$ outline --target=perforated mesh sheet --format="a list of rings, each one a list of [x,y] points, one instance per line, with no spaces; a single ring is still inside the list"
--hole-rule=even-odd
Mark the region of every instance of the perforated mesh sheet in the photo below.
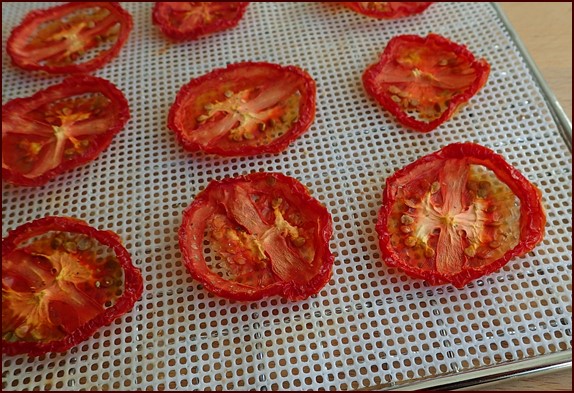
[[[252,3],[237,28],[188,43],[170,44],[151,23],[151,3],[124,3],[124,7],[134,16],[134,30],[118,58],[94,74],[117,84],[129,100],[133,117],[107,150],[92,163],[76,169],[37,189],[2,185],[2,232],[44,215],[74,216],[119,234],[145,277],[145,291],[133,310],[70,351],[31,359],[24,356],[2,357],[2,390],[41,389],[131,390],[186,389],[355,389],[380,385],[384,387],[571,350],[572,177],[570,153],[527,66],[490,3],[435,3],[422,15],[394,21],[372,20],[335,5],[315,3]],[[548,218],[545,241],[525,257],[514,259],[499,271],[458,290],[449,285],[433,287],[382,264],[374,227],[385,179],[396,170],[426,154],[457,141],[475,141],[502,154],[543,191]],[[211,180],[263,170],[280,172],[301,180],[332,214],[335,232],[330,245],[336,258],[332,278],[319,294],[305,301],[292,302],[276,297],[256,302],[240,303],[215,297],[190,278],[181,261],[176,238],[183,210]],[[316,120],[310,130],[281,154],[244,158],[228,158],[184,152],[166,125],[167,113],[179,88],[189,80],[229,63],[249,60],[299,65],[313,75],[318,87]],[[361,72],[376,60],[390,38],[401,33],[425,35],[432,31],[465,45],[478,57],[486,57],[493,68],[487,85],[454,118],[429,135],[407,131],[366,95],[361,83]],[[2,73],[2,102],[30,95],[63,79],[30,74],[12,67],[5,51],[7,37],[28,10],[49,6],[44,3],[2,3],[3,68]]]

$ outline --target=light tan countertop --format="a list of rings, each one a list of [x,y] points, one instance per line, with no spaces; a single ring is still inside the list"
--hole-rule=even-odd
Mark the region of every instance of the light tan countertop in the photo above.
[[[524,3],[499,3],[517,34],[519,38],[523,43],[570,120],[572,119],[572,3]],[[472,390],[521,391],[572,391],[572,368],[559,371],[535,376],[518,378],[478,388]]]

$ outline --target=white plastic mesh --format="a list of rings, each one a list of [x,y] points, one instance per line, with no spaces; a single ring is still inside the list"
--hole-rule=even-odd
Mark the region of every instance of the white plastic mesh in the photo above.
[[[40,389],[130,390],[189,389],[355,389],[378,385],[387,386],[571,350],[572,234],[571,154],[558,132],[542,94],[492,6],[486,3],[435,3],[421,15],[393,21],[376,21],[335,5],[322,3],[252,3],[237,28],[188,43],[170,44],[151,23],[151,3],[123,3],[134,18],[134,30],[118,58],[94,73],[116,84],[129,100],[133,118],[103,154],[91,163],[63,175],[39,189],[2,185],[2,232],[44,215],[74,216],[119,234],[144,275],[144,295],[130,312],[68,352],[30,359],[25,356],[2,357],[2,390]],[[461,290],[448,285],[433,287],[382,264],[374,228],[385,178],[401,167],[452,142],[474,141],[500,152],[543,191],[548,220],[545,241],[527,256],[515,259],[498,272],[471,283]],[[240,303],[215,297],[190,278],[182,263],[176,240],[182,211],[211,180],[260,170],[281,172],[301,180],[332,214],[335,232],[331,244],[336,259],[331,281],[316,297],[292,303],[277,297],[255,302]],[[244,158],[226,158],[183,151],[166,124],[167,113],[179,88],[190,79],[227,64],[247,60],[299,65],[315,78],[318,88],[316,120],[310,130],[281,154]],[[465,45],[478,57],[485,57],[493,68],[487,85],[455,117],[429,135],[407,131],[365,94],[361,81],[362,71],[376,60],[390,38],[401,33],[425,35],[432,31]],[[64,79],[31,74],[12,67],[5,51],[7,37],[29,9],[48,7],[46,3],[2,3],[2,100],[26,96]]]

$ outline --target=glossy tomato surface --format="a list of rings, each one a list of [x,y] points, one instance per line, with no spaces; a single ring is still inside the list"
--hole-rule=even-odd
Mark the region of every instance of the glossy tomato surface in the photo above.
[[[249,3],[247,2],[157,2],[154,7],[152,15],[153,23],[158,26],[165,35],[177,41],[193,40],[203,36],[235,27],[243,17]]]
[[[29,97],[15,99],[6,103],[2,108],[2,180],[19,185],[36,186],[42,185],[62,173],[91,161],[111,143],[113,137],[122,129],[130,117],[128,104],[122,92],[107,80],[86,75],[77,75],[65,79],[62,83],[52,86]]]
[[[256,300],[268,296],[279,295],[292,300],[304,299],[319,292],[328,281],[331,275],[333,260],[329,247],[329,242],[333,231],[331,217],[326,208],[310,195],[307,189],[295,179],[281,174],[260,172],[248,175],[211,182],[184,211],[182,225],[179,232],[179,243],[185,265],[193,277],[216,295],[237,300]]]
[[[38,70],[57,74],[86,73],[99,69],[116,57],[127,40],[133,24],[131,15],[117,3],[109,2],[74,2],[50,8],[30,12],[12,32],[7,43],[7,51],[15,65],[26,70]]]
[[[407,35],[398,36],[391,39],[376,64],[369,66],[363,74],[363,83],[366,90],[380,105],[396,117],[399,123],[416,131],[427,132],[435,129],[453,116],[459,107],[469,101],[486,83],[490,70],[489,64],[483,59],[478,60],[465,47],[436,34],[430,34],[426,37]]]
[[[427,9],[433,2],[343,2],[342,5],[364,15],[378,19],[395,19],[421,13]]]
[[[192,80],[181,88],[169,113],[168,125],[185,149],[228,156],[245,156],[266,153],[278,153],[286,149],[288,145],[307,130],[314,120],[316,101],[316,88],[314,80],[304,71],[294,66],[284,66],[268,63],[245,62],[230,65],[226,68],[218,69]]]
[[[101,327],[107,325],[131,309],[143,291],[143,284],[140,272],[132,263],[128,251],[122,246],[120,238],[114,232],[98,230],[80,220],[64,217],[46,217],[23,225],[9,232],[8,236],[2,240],[2,352],[11,355],[25,353],[34,356],[50,352],[63,352],[92,336]]]
[[[486,147],[471,143],[457,143],[449,145],[434,153],[423,157],[400,170],[387,179],[383,197],[383,202],[376,227],[384,260],[390,266],[399,267],[411,276],[421,278],[434,285],[451,283],[460,288],[472,280],[500,269],[512,258],[528,253],[543,239],[546,217],[542,204],[540,191],[502,157]]]

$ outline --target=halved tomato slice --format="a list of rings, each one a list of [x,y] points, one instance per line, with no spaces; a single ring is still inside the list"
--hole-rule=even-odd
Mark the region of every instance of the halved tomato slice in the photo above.
[[[512,258],[526,254],[542,241],[546,219],[541,200],[541,192],[501,156],[489,149],[473,143],[455,143],[424,157],[398,171],[387,180],[383,196],[383,203],[376,227],[384,260],[390,266],[397,266],[413,277],[423,278],[432,285],[451,283],[460,288],[472,280],[500,269]]]
[[[223,69],[217,69],[203,76],[192,80],[181,88],[170,110],[168,124],[170,129],[174,131],[185,149],[228,156],[243,156],[267,153],[278,153],[286,149],[289,144],[309,128],[315,116],[316,89],[314,80],[304,71],[294,66],[281,66],[275,64],[246,62],[233,64]]]
[[[249,2],[157,2],[154,7],[152,16],[154,25],[155,23],[165,35],[175,40],[193,40],[205,35],[233,28],[239,23],[245,12]]]
[[[2,179],[18,185],[39,186],[62,173],[92,160],[110,144],[114,136],[122,129],[130,117],[128,104],[122,92],[105,79],[85,75],[66,78],[62,83],[50,87],[30,97],[15,99],[2,106]]]
[[[388,44],[377,63],[367,68],[363,75],[363,83],[367,92],[382,106],[394,115],[401,124],[414,130],[422,132],[429,132],[451,118],[459,107],[470,100],[486,83],[490,70],[489,64],[483,59],[478,60],[463,46],[452,42],[436,34],[430,34],[426,37],[407,35],[394,37]]]
[[[433,2],[342,2],[341,4],[361,14],[378,19],[393,19],[400,18],[424,12]]]
[[[190,206],[184,211],[182,225],[179,232],[179,244],[187,270],[210,291],[220,296],[237,300],[256,300],[268,296],[279,295],[292,300],[304,299],[319,292],[330,279],[333,262],[333,257],[328,246],[332,233],[332,221],[327,209],[311,196],[306,188],[295,179],[276,173],[253,173],[248,175],[211,182],[205,190],[198,194]]]
[[[81,220],[62,217],[46,217],[23,225],[11,231],[2,242],[2,352],[11,355],[26,353],[33,356],[49,352],[62,352],[87,339],[101,327],[107,325],[131,309],[143,291],[143,281],[139,270],[133,266],[129,253],[122,245],[118,236],[114,232],[94,229]]]
[[[131,15],[120,7],[119,3],[105,2],[74,2],[54,7],[30,12],[19,25],[12,32],[8,40],[6,49],[14,64],[21,68],[29,70],[39,70],[51,73],[84,73],[93,71],[100,68],[117,56],[128,37],[133,24]]]

